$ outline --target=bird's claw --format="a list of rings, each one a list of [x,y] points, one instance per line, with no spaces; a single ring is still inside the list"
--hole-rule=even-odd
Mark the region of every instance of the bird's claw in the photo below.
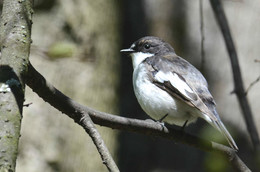
[[[159,124],[162,128],[162,130],[165,126],[165,123],[159,120],[160,121],[155,121],[151,119],[145,119],[146,122]]]

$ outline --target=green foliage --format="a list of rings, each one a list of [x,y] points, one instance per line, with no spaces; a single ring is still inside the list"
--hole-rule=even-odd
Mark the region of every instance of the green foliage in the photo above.
[[[54,44],[48,49],[47,54],[50,57],[48,58],[55,59],[60,58],[71,57],[75,54],[76,50],[76,48],[75,44],[74,44],[67,42],[57,42]]]

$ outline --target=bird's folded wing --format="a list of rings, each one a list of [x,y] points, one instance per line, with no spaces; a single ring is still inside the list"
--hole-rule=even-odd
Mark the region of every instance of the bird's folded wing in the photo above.
[[[192,101],[192,100],[196,101],[197,100],[197,96],[192,89],[185,81],[183,78],[176,73],[172,73],[172,72],[165,73],[161,71],[158,71],[154,76],[154,82],[157,86],[164,87],[165,91],[170,91],[176,94],[178,94],[178,96],[187,101]]]
[[[168,72],[166,73],[162,71],[158,71],[157,73],[156,71],[152,77],[153,81],[154,84],[165,91],[172,96],[179,99],[190,106],[194,107],[200,110],[204,114],[208,114],[205,116],[211,118],[207,120],[217,120],[216,118],[203,102],[194,89],[189,85],[188,84],[182,76],[177,73],[173,72]]]

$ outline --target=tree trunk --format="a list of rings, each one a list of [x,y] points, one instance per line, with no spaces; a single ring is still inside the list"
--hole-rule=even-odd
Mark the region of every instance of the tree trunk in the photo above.
[[[32,5],[32,1],[5,0],[3,4],[3,9],[1,18],[0,33],[0,43],[1,47],[0,62],[0,124],[1,128],[0,133],[0,171],[15,171],[16,160],[17,156],[21,122],[24,98],[24,79],[23,77],[26,73],[29,60],[30,45],[31,41]]]

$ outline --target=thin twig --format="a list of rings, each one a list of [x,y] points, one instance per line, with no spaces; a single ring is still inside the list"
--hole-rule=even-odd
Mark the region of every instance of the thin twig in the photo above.
[[[247,95],[249,91],[256,83],[260,81],[260,75],[257,79],[250,84],[245,93]]]
[[[216,143],[205,140],[199,138],[175,129],[165,127],[155,122],[150,122],[142,120],[132,119],[109,114],[108,113],[100,112],[85,106],[79,104],[62,93],[45,80],[45,78],[31,66],[28,69],[28,73],[26,81],[27,85],[42,98],[56,108],[67,115],[84,128],[86,128],[85,124],[81,122],[81,119],[84,119],[85,115],[90,116],[94,123],[111,128],[135,132],[154,136],[158,136],[173,140],[177,142],[196,147],[205,151],[218,152],[224,154],[230,161],[236,171],[251,171],[238,156],[234,150],[226,146]]]
[[[103,162],[106,166],[110,172],[119,172],[119,170],[113,159],[108,150],[101,136],[95,126],[89,115],[87,113],[83,112],[82,116],[83,116],[80,121],[81,125],[89,135],[92,139],[94,143],[97,148],[98,151],[101,156]]]
[[[200,69],[201,67],[201,72],[204,73],[205,71],[205,56],[204,43],[205,39],[204,26],[203,10],[203,0],[200,0],[199,3],[200,19],[200,26],[201,42],[201,65]]]
[[[218,0],[210,0],[211,5],[213,9],[214,13],[219,25],[222,32],[229,55],[231,63],[233,74],[234,84],[235,88],[235,92],[239,101],[241,108],[243,112],[243,116],[246,123],[247,129],[251,138],[253,145],[255,150],[260,150],[260,144],[258,132],[255,125],[252,112],[246,96],[242,78],[237,54],[233,41],[228,24],[221,2]]]

